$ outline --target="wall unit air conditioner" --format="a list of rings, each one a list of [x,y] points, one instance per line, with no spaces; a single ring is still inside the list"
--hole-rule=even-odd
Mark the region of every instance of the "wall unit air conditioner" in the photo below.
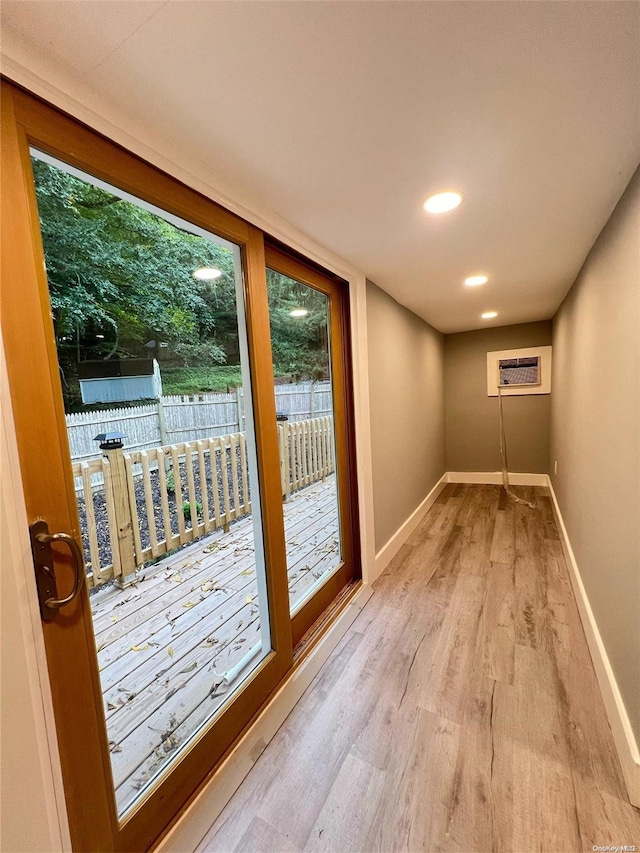
[[[527,356],[529,357],[498,359],[498,385],[503,388],[506,387],[536,386],[540,384],[540,356]]]
[[[515,395],[546,394],[550,393],[551,375],[551,346],[544,346],[505,351],[487,352],[487,396],[497,396],[499,387],[503,396]]]

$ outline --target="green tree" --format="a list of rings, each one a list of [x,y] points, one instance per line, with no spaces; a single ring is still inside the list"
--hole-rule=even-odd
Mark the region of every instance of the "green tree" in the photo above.
[[[215,318],[219,303],[234,299],[233,256],[229,249],[182,230],[149,211],[83,181],[41,160],[33,159],[33,166],[48,280],[61,369],[70,389],[77,371],[77,362],[93,359],[124,358],[149,355],[148,341],[165,342],[169,362],[187,364],[193,361],[213,364],[226,363],[228,349],[238,349],[228,324],[222,339],[218,339]],[[191,272],[204,265],[220,269],[224,275],[212,282],[194,280]]]
[[[322,379],[328,375],[329,363],[327,324],[328,302],[324,294],[272,270],[267,270],[272,346],[274,365],[277,373],[290,375],[295,379]],[[304,317],[292,317],[290,311],[302,308],[308,312]]]
[[[162,355],[162,369],[190,369],[197,380],[220,365],[239,364],[238,334],[233,252],[225,246],[183,230],[146,209],[72,175],[62,169],[34,157],[33,168],[59,359],[67,405],[73,407],[79,405],[78,363],[89,360]],[[299,378],[321,378],[328,370],[325,296],[280,274],[267,271],[273,351],[276,373]],[[211,281],[196,280],[192,273],[201,266],[219,269],[223,275]],[[302,305],[309,311],[304,318],[292,318],[289,311]]]

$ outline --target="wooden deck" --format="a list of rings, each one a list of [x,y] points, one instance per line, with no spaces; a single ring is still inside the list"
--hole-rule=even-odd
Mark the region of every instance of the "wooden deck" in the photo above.
[[[248,666],[234,678],[224,678],[255,648],[254,666],[260,658],[260,627],[252,521],[250,516],[234,523],[228,533],[218,532],[180,550],[147,569],[144,579],[123,591],[112,585],[92,594],[91,601],[118,809],[121,815],[149,783],[229,697],[252,667]],[[293,608],[337,564],[339,551],[336,488],[334,476],[293,494],[284,505],[290,597]]]

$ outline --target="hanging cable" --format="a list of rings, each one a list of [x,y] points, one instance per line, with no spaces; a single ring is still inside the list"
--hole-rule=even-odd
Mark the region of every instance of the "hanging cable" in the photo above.
[[[507,459],[507,450],[504,426],[503,409],[501,387],[502,386],[498,385],[499,415],[500,441],[500,449],[502,464],[502,476],[503,486],[507,494],[514,502],[525,505],[532,509],[536,508],[535,504],[519,497],[512,492],[510,488]]]

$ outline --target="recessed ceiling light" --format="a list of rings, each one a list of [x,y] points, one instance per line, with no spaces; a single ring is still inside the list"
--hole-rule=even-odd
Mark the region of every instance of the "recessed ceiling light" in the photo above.
[[[454,191],[446,191],[434,195],[428,198],[423,205],[425,210],[429,213],[434,214],[440,214],[448,212],[459,206],[462,200],[462,195]]]
[[[294,309],[289,312],[291,317],[295,317],[297,318],[306,316],[308,314],[308,310],[304,308],[296,308],[298,309]]]
[[[203,267],[195,270],[192,274],[193,277],[200,280],[211,280],[219,278],[222,274],[222,271],[214,268],[208,267]]]
[[[493,311],[487,311],[489,312],[485,312],[481,315],[482,319],[492,319],[496,317],[497,317],[497,312]]]
[[[470,286],[477,286],[485,284],[488,280],[488,276],[484,275],[476,275],[468,277],[464,280],[465,285]]]

